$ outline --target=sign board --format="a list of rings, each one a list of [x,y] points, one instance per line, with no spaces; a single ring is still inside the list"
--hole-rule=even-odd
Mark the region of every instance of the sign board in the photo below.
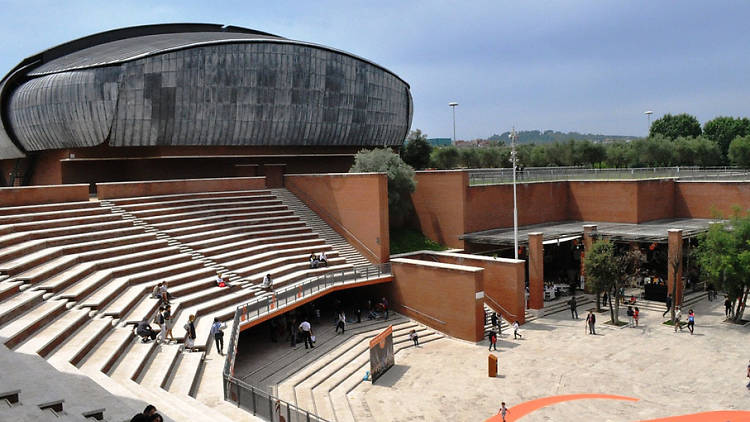
[[[370,352],[371,381],[373,383],[392,366],[394,365],[394,354],[393,345],[392,326],[389,327],[372,339],[369,344]]]

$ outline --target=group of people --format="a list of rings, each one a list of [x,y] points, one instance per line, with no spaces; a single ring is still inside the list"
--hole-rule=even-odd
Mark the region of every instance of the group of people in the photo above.
[[[161,305],[168,305],[173,297],[169,292],[167,282],[163,281],[164,282],[160,282],[153,288],[151,296],[154,298],[159,300]]]
[[[326,266],[328,265],[327,258],[325,251],[321,251],[318,255],[316,255],[312,252],[309,258],[310,266],[311,269]]]
[[[156,407],[150,404],[145,407],[143,412],[135,415],[129,422],[163,422],[163,418],[157,411]]]
[[[629,326],[633,328],[638,326],[639,322],[640,312],[639,307],[628,306],[627,310],[627,314],[629,319]]]
[[[493,312],[490,317],[492,328],[488,333],[489,346],[489,350],[497,350],[496,344],[497,344],[498,337],[502,332],[502,328],[498,320],[502,317],[495,312]],[[520,332],[520,326],[519,321],[515,320],[512,325],[514,333],[514,339],[524,338]]]

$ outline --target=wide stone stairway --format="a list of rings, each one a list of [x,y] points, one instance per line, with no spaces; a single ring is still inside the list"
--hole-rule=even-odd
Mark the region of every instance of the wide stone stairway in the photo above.
[[[252,420],[252,416],[220,400],[222,357],[205,351],[214,317],[231,324],[236,307],[252,299],[272,294],[259,286],[264,274],[271,274],[275,288],[295,284],[330,271],[342,270],[369,262],[352,247],[333,239],[322,220],[313,227],[302,203],[297,201],[292,209],[288,204],[296,198],[285,190],[222,191],[0,208],[0,341],[11,351],[40,356],[59,371],[87,377],[114,394],[155,404],[169,419],[176,420],[215,420]],[[148,294],[161,281],[169,283],[176,344],[140,343],[132,333],[133,324],[144,319],[152,322],[160,302]],[[197,338],[195,344],[203,352],[185,353],[180,351],[188,315],[196,315]],[[309,269],[308,256],[326,250],[328,267]],[[142,403],[132,409],[112,409],[107,420],[129,420]],[[228,278],[229,287],[219,288],[214,281],[218,272]]]

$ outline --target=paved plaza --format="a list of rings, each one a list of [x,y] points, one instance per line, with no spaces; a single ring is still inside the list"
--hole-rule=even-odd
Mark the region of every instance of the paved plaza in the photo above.
[[[677,333],[663,323],[660,311],[642,310],[640,328],[615,328],[601,323],[609,319],[609,313],[598,314],[597,336],[585,335],[584,309],[579,309],[581,320],[571,320],[569,312],[562,312],[538,319],[522,326],[523,340],[513,340],[513,332],[504,332],[498,344],[499,374],[497,378],[487,377],[488,344],[477,345],[450,339],[441,339],[417,349],[409,348],[396,355],[396,364],[373,385],[366,381],[349,393],[348,398],[357,420],[390,421],[484,421],[497,413],[503,400],[511,411],[507,420],[514,420],[512,407],[534,399],[567,394],[606,394],[638,398],[638,402],[596,399],[570,401],[545,407],[518,419],[524,421],[637,421],[724,410],[750,410],[750,392],[745,387],[749,351],[750,328],[724,323],[723,301],[702,301],[693,307],[696,312],[696,332],[692,336],[687,329]],[[628,321],[622,308],[622,320]]]

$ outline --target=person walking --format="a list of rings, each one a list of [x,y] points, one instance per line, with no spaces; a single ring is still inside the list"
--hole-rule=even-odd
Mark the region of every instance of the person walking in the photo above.
[[[497,350],[496,346],[497,340],[497,334],[493,331],[495,330],[491,330],[488,334],[489,344],[489,350],[493,350],[491,349]]]
[[[299,325],[299,330],[302,334],[304,339],[305,349],[308,349],[308,343],[310,348],[314,348],[312,337],[312,331],[311,326],[309,322],[305,320]]]
[[[681,312],[680,308],[676,306],[675,309],[674,332],[675,331],[676,333],[679,327],[680,332],[681,330],[682,332],[681,319]]]
[[[341,329],[341,334],[344,334],[346,319],[345,315],[343,311],[340,311],[338,315],[337,323],[336,328],[336,332],[338,335],[338,330]]]
[[[608,294],[606,291],[603,293],[602,300],[603,303],[606,307],[608,304]]]
[[[627,307],[627,312],[626,312],[629,319],[628,326],[630,327],[634,327],[634,313],[632,305]]]
[[[514,334],[514,339],[521,338],[522,338],[522,335],[520,333],[520,326],[517,320],[513,322]]]
[[[577,310],[577,305],[575,296],[573,296],[569,301],[568,303],[570,307],[571,315],[572,319],[577,319],[579,318]]]
[[[210,330],[210,335],[214,337],[216,348],[219,354],[223,356],[223,338],[224,334],[223,332],[223,328],[226,328],[226,325],[221,323],[218,318],[214,318],[214,320]],[[210,349],[210,342],[207,346],[208,349]]]
[[[693,309],[689,309],[687,326],[689,330],[691,335],[695,334],[694,333],[694,329],[695,317]]]
[[[665,302],[666,309],[663,314],[663,317],[665,317],[667,313],[671,310],[672,303],[672,299],[671,295],[668,295]]]
[[[409,335],[410,338],[413,342],[415,347],[419,347],[418,334],[415,329],[412,329]]]
[[[503,422],[506,422],[506,415],[511,412],[506,408],[506,404],[507,403],[503,402],[501,403],[501,407],[498,413],[501,415],[502,419]]]
[[[497,326],[498,324],[498,319],[497,314],[498,313],[494,312],[493,313],[491,316],[491,324],[493,328]]]
[[[167,333],[166,322],[164,315],[165,307],[160,307],[157,313],[156,317],[156,321],[160,328],[160,332],[158,338],[160,344],[166,343],[166,337]]]
[[[634,313],[633,318],[635,322],[635,326],[638,327],[639,321],[639,314],[640,312],[638,307],[635,307],[634,309]]]
[[[725,314],[726,318],[730,318],[732,315],[732,304],[728,296],[725,296],[724,307],[725,305]]]
[[[589,313],[586,319],[586,322],[588,326],[590,335],[596,335],[595,330],[595,326],[596,318],[592,311],[589,311]]]
[[[163,312],[163,317],[165,322],[166,330],[166,337],[170,341],[177,341],[173,336],[172,332],[173,326],[173,317],[171,313],[171,305],[166,305]]]

